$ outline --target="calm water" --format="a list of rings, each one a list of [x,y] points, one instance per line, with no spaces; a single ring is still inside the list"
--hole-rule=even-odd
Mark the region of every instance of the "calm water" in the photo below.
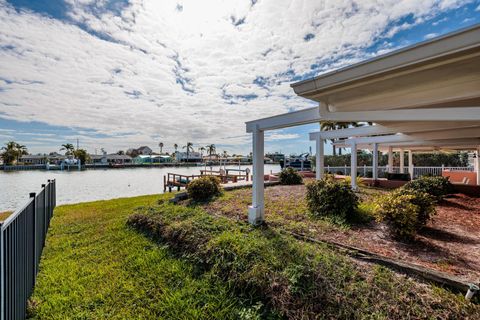
[[[102,169],[78,171],[20,171],[6,172],[0,171],[0,211],[13,210],[23,205],[28,198],[29,192],[39,192],[42,183],[46,183],[48,179],[57,179],[57,204],[65,204],[132,196],[163,193],[163,177],[166,173],[171,172],[182,174],[199,174],[202,167],[189,167],[187,168],[140,168],[118,169]],[[280,170],[280,165],[265,165],[265,172],[276,172]],[[227,166],[227,168],[238,168],[238,166]],[[244,169],[252,166],[243,166],[240,168]]]

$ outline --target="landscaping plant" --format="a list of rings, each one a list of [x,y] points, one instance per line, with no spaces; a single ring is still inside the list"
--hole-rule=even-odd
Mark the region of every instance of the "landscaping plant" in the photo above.
[[[279,175],[279,180],[280,184],[285,185],[296,185],[301,184],[303,183],[303,179],[301,175],[294,169],[290,167],[289,167],[282,170]]]
[[[448,178],[447,177],[431,176],[423,176],[419,178],[411,181],[404,185],[403,188],[417,192],[422,192],[427,193],[435,197],[437,201],[441,200],[447,195],[453,193],[453,187]]]
[[[211,176],[205,176],[194,180],[188,183],[187,188],[187,194],[193,201],[198,202],[204,202],[209,200],[216,196],[220,195],[222,191],[221,184],[220,186],[220,181],[217,177]]]
[[[338,182],[331,179],[322,179],[307,184],[307,193],[306,198],[308,207],[312,215],[316,217],[331,216],[345,220],[350,220],[355,214],[359,200],[355,193],[351,190],[350,186],[342,182]]]

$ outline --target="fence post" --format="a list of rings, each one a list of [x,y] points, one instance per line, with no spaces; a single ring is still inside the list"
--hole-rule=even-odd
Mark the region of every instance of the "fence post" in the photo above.
[[[34,274],[33,281],[35,282],[37,270],[36,259],[37,254],[36,239],[36,229],[37,209],[36,198],[36,194],[37,193],[33,192],[29,194],[29,198],[33,198],[33,217],[34,225],[32,229],[33,231],[33,251],[32,249],[33,255],[33,259],[32,259],[34,266],[33,270]],[[43,184],[42,187],[44,186]]]

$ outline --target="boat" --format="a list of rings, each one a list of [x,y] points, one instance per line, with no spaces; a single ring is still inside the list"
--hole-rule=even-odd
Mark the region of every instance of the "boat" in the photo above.
[[[280,165],[282,169],[290,167],[298,171],[311,171],[312,169],[311,161],[309,159],[309,153],[304,153],[298,156],[286,158],[285,160],[280,160]]]

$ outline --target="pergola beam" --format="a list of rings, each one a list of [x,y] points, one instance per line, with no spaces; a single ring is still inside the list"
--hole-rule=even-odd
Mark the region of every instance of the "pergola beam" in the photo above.
[[[264,118],[252,121],[246,122],[246,131],[249,133],[254,132],[254,130],[258,130],[262,131],[278,129],[307,124],[313,123],[317,123],[321,120],[318,106],[293,112],[277,115],[272,117]]]
[[[321,119],[327,121],[350,122],[368,121],[373,122],[406,121],[416,122],[419,121],[480,121],[480,107],[476,106],[469,107],[449,108],[406,109],[395,110],[363,111],[337,112],[330,112],[327,105],[321,103],[319,108]]]

